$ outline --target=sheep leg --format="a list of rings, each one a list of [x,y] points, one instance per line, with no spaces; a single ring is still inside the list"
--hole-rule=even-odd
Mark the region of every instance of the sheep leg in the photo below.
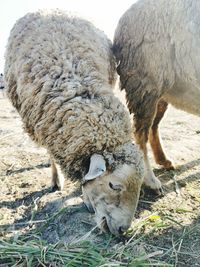
[[[160,141],[159,132],[158,126],[166,111],[168,106],[168,103],[161,99],[158,103],[157,106],[157,110],[156,115],[154,119],[153,123],[150,129],[149,136],[149,140],[154,156],[156,163],[163,166],[164,168],[169,169],[174,169],[172,162],[166,158],[166,156],[164,152]]]
[[[51,157],[51,163],[52,175],[52,179],[51,183],[52,187],[52,191],[63,190],[64,184],[64,177],[62,173],[59,165],[55,163],[53,159]]]
[[[148,156],[147,145],[149,130],[153,121],[154,115],[156,108],[156,104],[153,106],[151,106],[151,111],[149,108],[148,112],[141,114],[136,113],[134,117],[135,127],[135,137],[136,141],[140,147],[144,154],[145,172],[144,180],[144,184],[152,189],[158,190],[163,188],[162,187],[161,183],[159,180],[154,174],[151,167]]]
[[[144,157],[145,169],[144,184],[152,189],[157,189],[155,190],[161,189],[162,186],[161,183],[158,178],[157,179],[153,172],[149,161],[147,148],[146,144],[147,142],[147,138],[144,136],[148,136],[148,134],[146,131],[143,133],[139,132],[135,132],[136,141],[139,145],[142,151],[143,151]]]

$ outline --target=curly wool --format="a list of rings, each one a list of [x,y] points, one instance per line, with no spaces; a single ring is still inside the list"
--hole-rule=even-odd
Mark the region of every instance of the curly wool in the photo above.
[[[81,178],[85,172],[85,163],[92,153],[111,153],[119,146],[131,142],[131,128],[129,115],[122,103],[115,97],[112,91],[115,81],[115,64],[111,49],[111,43],[105,35],[91,24],[83,19],[56,10],[49,12],[40,11],[32,14],[28,14],[17,22],[11,32],[6,53],[5,76],[7,91],[9,97],[21,116],[26,131],[34,141],[46,148],[69,178]]]

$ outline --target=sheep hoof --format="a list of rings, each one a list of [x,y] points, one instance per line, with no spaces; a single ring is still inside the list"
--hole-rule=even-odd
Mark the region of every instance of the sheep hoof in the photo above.
[[[62,191],[63,190],[63,186],[61,185],[54,184],[56,185],[52,185],[51,188],[51,192]]]
[[[164,166],[162,167],[168,170],[174,170],[175,168],[173,164],[170,160],[167,160],[163,161],[159,161],[156,163],[162,166]]]
[[[154,191],[158,194],[157,195],[161,196],[165,196],[165,193],[162,186],[158,189]]]
[[[55,192],[60,190],[58,186],[59,185],[55,185],[51,187],[51,192]]]
[[[161,187],[162,189],[162,185],[159,179],[156,177],[151,169],[147,169],[144,179],[144,184],[151,189],[156,190],[160,190]]]

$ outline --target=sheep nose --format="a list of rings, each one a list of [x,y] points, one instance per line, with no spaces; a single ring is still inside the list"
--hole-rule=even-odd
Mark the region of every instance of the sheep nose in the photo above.
[[[128,230],[129,226],[127,225],[123,225],[125,226],[120,226],[118,230],[119,234],[121,235]]]

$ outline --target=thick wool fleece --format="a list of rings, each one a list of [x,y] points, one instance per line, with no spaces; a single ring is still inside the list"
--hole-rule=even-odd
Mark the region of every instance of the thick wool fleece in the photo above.
[[[128,112],[118,99],[113,95],[112,88],[115,82],[115,67],[114,60],[111,50],[111,43],[104,33],[95,28],[92,24],[82,19],[57,10],[49,13],[41,11],[27,15],[18,21],[11,32],[6,53],[5,76],[7,91],[9,97],[21,116],[26,130],[32,139],[46,148],[67,175],[72,178],[80,178],[84,175],[86,162],[93,153],[111,153],[118,147],[131,141],[131,127]],[[136,153],[132,160],[134,162],[138,152],[136,148]]]
[[[131,6],[122,16],[115,31],[114,44],[114,49],[117,60],[119,64],[118,67],[122,89],[125,88],[127,95],[127,99],[130,111],[141,117],[147,116],[155,102],[161,97],[176,107],[196,115],[200,115],[200,35],[200,0],[140,0]]]

